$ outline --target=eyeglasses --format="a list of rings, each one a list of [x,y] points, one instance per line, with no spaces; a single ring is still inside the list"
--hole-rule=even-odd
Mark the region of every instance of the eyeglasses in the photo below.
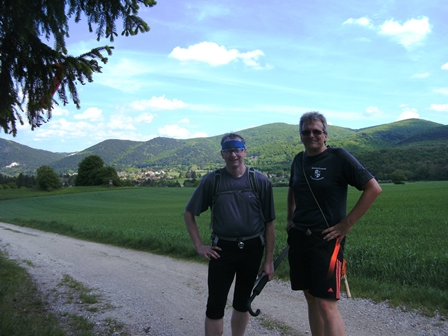
[[[230,149],[222,150],[222,154],[223,153],[227,155],[232,155],[230,154],[234,153],[238,155],[242,153],[245,149],[246,148],[233,148],[235,149]]]
[[[327,133],[325,131],[319,130],[313,129],[315,130],[305,130],[300,133],[304,136],[310,136],[312,132],[314,136],[319,136],[323,134],[323,133]]]

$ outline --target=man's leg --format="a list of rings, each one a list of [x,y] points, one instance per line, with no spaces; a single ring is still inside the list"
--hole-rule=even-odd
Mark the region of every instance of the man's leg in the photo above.
[[[245,333],[249,320],[250,317],[248,312],[242,312],[236,311],[234,308],[231,320],[232,336],[243,336]]]
[[[324,322],[320,313],[317,305],[316,298],[310,294],[309,294],[308,290],[304,290],[303,293],[304,292],[308,307],[308,315],[311,332],[313,336],[324,336]]]
[[[338,309],[338,303],[336,299],[331,299],[315,298],[316,304],[321,317],[323,321],[324,329],[324,336],[346,336],[345,326],[341,316]]]
[[[206,316],[205,323],[205,335],[208,336],[221,336],[223,333],[223,319],[211,319],[207,317]]]

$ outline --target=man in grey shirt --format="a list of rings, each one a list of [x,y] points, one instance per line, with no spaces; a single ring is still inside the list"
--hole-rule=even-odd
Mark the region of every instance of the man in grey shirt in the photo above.
[[[249,319],[249,314],[247,308],[247,302],[250,297],[256,277],[259,272],[264,250],[265,258],[262,269],[271,281],[274,273],[273,256],[275,240],[275,230],[274,223],[275,215],[272,186],[267,177],[257,171],[251,172],[244,162],[246,151],[244,138],[237,134],[231,133],[223,136],[221,143],[222,148],[221,154],[226,164],[224,168],[219,171],[219,179],[218,190],[213,190],[217,187],[216,180],[217,171],[208,174],[202,179],[186,207],[184,218],[189,234],[198,253],[209,260],[208,283],[208,296],[205,323],[205,335],[223,335],[223,318],[228,294],[234,278],[236,278],[233,302],[233,312],[231,321],[232,335],[244,335]],[[211,225],[214,238],[211,245],[204,245],[200,237],[195,216],[198,216],[210,207],[212,211]],[[257,192],[251,184],[250,174],[254,174]]]

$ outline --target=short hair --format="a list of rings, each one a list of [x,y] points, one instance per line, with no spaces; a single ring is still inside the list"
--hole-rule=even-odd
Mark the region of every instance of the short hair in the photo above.
[[[304,124],[309,122],[320,121],[322,122],[324,128],[323,131],[324,133],[328,134],[328,127],[326,119],[324,115],[316,111],[314,111],[310,112],[304,113],[300,119],[299,128],[299,132],[301,133],[303,129]]]
[[[234,133],[228,133],[224,134],[221,140],[221,145],[226,141],[229,139],[235,139],[239,138],[245,145],[245,140],[241,135]]]

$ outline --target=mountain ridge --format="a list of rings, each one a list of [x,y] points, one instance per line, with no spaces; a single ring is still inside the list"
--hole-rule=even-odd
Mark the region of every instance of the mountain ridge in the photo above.
[[[206,138],[176,139],[159,137],[146,141],[118,140],[109,139],[75,153],[55,153],[36,149],[0,138],[0,173],[12,175],[20,173],[31,173],[41,165],[50,165],[58,174],[75,172],[80,161],[90,155],[99,155],[107,166],[113,166],[119,171],[127,168],[172,167],[183,169],[193,166],[203,168],[211,168],[222,165],[222,159],[220,155],[220,141],[222,134]],[[448,126],[442,124],[420,119],[409,119],[355,130],[348,128],[329,125],[328,144],[334,147],[343,147],[356,156],[360,154],[372,153],[384,150],[394,150],[430,146],[437,144],[448,146]],[[298,125],[282,123],[272,123],[238,131],[247,141],[247,163],[261,170],[287,169],[296,153],[303,149],[298,131]],[[13,162],[18,164],[7,169]]]

